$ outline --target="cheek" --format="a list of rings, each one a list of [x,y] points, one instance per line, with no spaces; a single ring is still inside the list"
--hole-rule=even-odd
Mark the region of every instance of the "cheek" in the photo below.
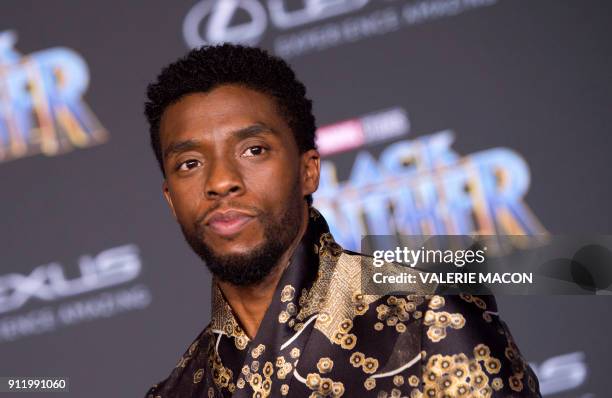
[[[252,168],[249,170],[245,170],[245,177],[244,179],[247,191],[259,198],[263,202],[269,202],[273,207],[277,207],[291,197],[295,185],[298,181],[298,175],[295,165],[291,164],[289,165],[285,162],[279,162],[268,167]]]
[[[191,228],[197,217],[197,215],[200,193],[194,189],[189,187],[179,187],[170,191],[175,213],[179,222],[183,225]]]

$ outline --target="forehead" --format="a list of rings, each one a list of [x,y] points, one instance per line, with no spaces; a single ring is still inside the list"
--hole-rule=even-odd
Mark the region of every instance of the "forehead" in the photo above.
[[[194,93],[186,95],[177,102],[167,107],[162,116],[160,124],[160,139],[162,143],[179,139],[192,138],[196,135],[200,138],[221,138],[227,136],[227,133],[241,129],[256,124],[262,124],[270,127],[279,133],[282,139],[294,141],[290,128],[278,111],[275,100],[269,95],[239,85],[222,85],[206,93]]]

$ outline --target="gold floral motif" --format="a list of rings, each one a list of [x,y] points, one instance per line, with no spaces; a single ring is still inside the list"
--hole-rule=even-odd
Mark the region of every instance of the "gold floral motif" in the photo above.
[[[517,351],[513,349],[514,348],[509,346],[505,348],[505,357],[511,361],[515,361],[519,356]]]
[[[251,364],[251,368],[252,372],[258,372],[259,368],[259,361],[253,361]]]
[[[273,366],[271,362],[266,362],[264,366],[263,371],[264,376],[269,377],[271,377],[274,371]]]
[[[187,363],[190,358],[190,357],[186,356],[188,357],[181,357],[178,362],[176,366],[174,367],[179,368],[185,368]]]
[[[196,384],[200,383],[202,381],[204,374],[204,369],[201,368],[196,371],[193,376],[193,383]]]
[[[447,333],[446,331],[448,327],[455,329],[463,328],[465,324],[465,318],[459,313],[449,313],[445,311],[437,312],[431,310],[427,310],[423,322],[424,325],[429,326],[427,333],[429,339],[434,342],[438,342],[446,337]],[[435,298],[440,296],[434,296]]]
[[[332,385],[332,396],[335,397],[340,397],[344,394],[345,390],[345,388],[342,382],[333,382]]]
[[[459,296],[462,299],[467,302],[471,303],[472,301],[472,295],[468,294],[460,293]]]
[[[231,369],[224,367],[218,354],[214,348],[214,339],[209,339],[208,355],[209,359],[208,361],[209,365],[212,370],[212,378],[217,388],[221,389],[228,388],[233,379],[233,373]],[[195,375],[194,376],[194,383],[195,381]]]
[[[472,296],[472,302],[478,307],[483,310],[486,310],[487,307],[485,302],[481,298],[476,296]]]
[[[306,384],[310,389],[317,390],[320,384],[321,380],[321,378],[319,374],[313,373],[309,373],[306,378]]]
[[[343,349],[347,349],[349,350],[354,348],[356,344],[357,340],[357,337],[353,334],[345,334],[347,335],[343,335],[341,339],[340,344]]]
[[[386,319],[386,322],[387,326],[396,326],[399,320],[397,316],[391,316]]]
[[[355,352],[350,356],[349,361],[353,367],[360,367],[362,366],[364,361],[365,361],[365,356],[363,353],[359,352]]]
[[[314,220],[316,220],[321,217],[321,215],[319,211],[315,208],[311,206],[310,208],[309,206],[309,217],[313,219]]]
[[[329,396],[334,397],[340,397],[344,394],[345,390],[343,383],[339,382],[336,382],[329,378],[322,378],[319,374],[313,373],[309,373],[306,378],[305,384],[309,388],[314,391],[310,394],[310,397],[325,397]]]
[[[459,379],[462,379],[468,374],[469,370],[468,366],[466,363],[458,362],[456,358],[454,368],[449,372],[454,376]]]
[[[455,385],[454,394],[453,396],[460,397],[468,397],[470,393],[471,390],[469,385],[465,383]]]
[[[404,383],[404,377],[401,375],[395,375],[393,379],[394,386],[395,385],[399,387],[403,385]]]
[[[339,331],[343,333],[347,333],[352,329],[353,325],[352,320],[348,319],[346,319],[342,321],[339,326]]]
[[[360,303],[355,305],[355,313],[358,315],[363,315],[368,311],[369,307],[369,305],[367,304]]]
[[[423,394],[420,390],[416,389],[413,389],[411,392],[410,398],[423,398]]]
[[[262,376],[259,374],[253,374],[250,380],[249,379],[249,384],[250,384],[254,391],[258,391],[260,388],[262,384],[263,380]]]
[[[488,398],[492,396],[493,392],[492,388],[491,387],[487,385],[479,391],[481,396],[484,397]]]
[[[436,295],[434,295],[430,300],[428,304],[429,308],[434,309],[434,310],[439,309],[444,306],[445,302],[445,300],[442,296]]]
[[[412,387],[418,387],[420,382],[419,378],[417,376],[413,375],[411,375],[408,380],[408,384]]]
[[[322,312],[318,315],[317,320],[317,322],[324,325],[329,323],[331,320],[331,318],[328,313],[324,312]]]
[[[362,369],[366,374],[371,374],[375,373],[378,368],[379,364],[377,359],[369,357],[364,360],[362,367]]]
[[[261,386],[261,391],[268,393],[271,391],[272,386],[272,382],[270,377],[266,377]]]
[[[498,373],[501,369],[501,361],[490,356],[490,351],[486,345],[480,344],[473,348],[473,352],[481,359],[469,359],[464,353],[445,356],[438,354],[431,356],[423,370],[424,397],[440,397],[444,396],[461,397],[491,397],[494,389],[497,391],[504,387],[501,378],[496,378],[489,383],[489,378],[484,370],[493,374]],[[414,387],[416,380],[409,380],[409,384]],[[480,363],[484,362],[484,369]],[[518,387],[518,383],[514,383]]]
[[[342,249],[335,241],[330,232],[322,233],[319,240],[320,244],[319,255],[326,259],[333,259],[338,257],[342,253]]]
[[[519,392],[523,390],[523,384],[521,379],[516,375],[514,375],[509,378],[509,384],[510,388],[514,391]]]
[[[460,329],[464,327],[465,323],[465,319],[462,315],[458,313],[450,314],[451,318],[451,324],[450,326],[454,329]]]
[[[287,302],[293,300],[295,293],[295,288],[291,285],[287,285],[285,286],[284,286],[281,292],[281,302]]]
[[[528,383],[529,389],[533,392],[537,391],[536,390],[536,384],[534,379],[530,374],[528,377]]]
[[[451,321],[450,313],[446,312],[440,312],[436,314],[436,322],[440,327],[444,327],[445,328],[449,326]]]
[[[390,310],[388,306],[384,304],[381,304],[376,307],[377,317],[380,320],[384,320],[386,319],[388,315]]]
[[[283,366],[283,371],[286,373],[284,374],[289,374],[292,370],[293,366],[292,364],[287,362]]]
[[[199,341],[197,340],[190,345],[190,346],[188,350],[188,355],[193,355],[196,350],[198,346]]]
[[[489,347],[487,345],[483,344],[478,344],[474,349],[474,355],[476,359],[480,360],[484,360],[488,358],[489,358],[491,352]]]
[[[400,398],[401,396],[401,391],[399,389],[395,388],[394,387],[391,391],[390,398]]]
[[[322,359],[321,357],[317,363],[317,369],[318,369],[320,373],[327,373],[331,371],[333,367],[333,360],[332,360],[328,357],[323,357]]]
[[[433,342],[438,342],[445,338],[446,336],[446,329],[441,327],[431,326],[427,331],[426,336]]]
[[[474,385],[477,389],[481,389],[483,388],[487,385],[488,381],[488,377],[484,372],[480,371],[481,372],[476,372],[472,374],[471,375],[472,381],[473,387]]]
[[[322,378],[320,383],[319,392],[320,393],[324,395],[328,395],[331,393],[332,389],[333,381],[329,378]]]
[[[285,323],[289,320],[290,316],[288,312],[284,310],[280,312],[278,318],[279,323]]]
[[[501,366],[501,361],[495,358],[487,358],[485,361],[485,369],[491,374],[495,374],[499,373]]]
[[[251,354],[254,359],[258,358],[265,350],[265,345],[261,344],[259,344],[259,345],[251,350]]]
[[[239,350],[243,350],[247,347],[249,340],[246,336],[247,335],[239,335],[234,338],[235,345]]]

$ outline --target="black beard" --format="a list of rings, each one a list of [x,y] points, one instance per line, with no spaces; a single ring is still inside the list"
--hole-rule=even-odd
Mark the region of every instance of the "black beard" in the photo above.
[[[181,225],[182,231],[186,240],[193,250],[205,263],[210,272],[218,279],[238,286],[250,286],[262,281],[268,276],[277,264],[280,258],[289,247],[298,234],[300,228],[303,199],[297,190],[295,192],[278,223],[267,214],[260,214],[260,219],[264,227],[264,241],[247,253],[226,255],[218,255],[203,241],[203,224],[196,222],[193,229],[189,232]]]

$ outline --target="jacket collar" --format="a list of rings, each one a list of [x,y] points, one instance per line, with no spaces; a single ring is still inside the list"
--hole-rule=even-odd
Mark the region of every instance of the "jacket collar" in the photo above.
[[[305,319],[317,313],[321,310],[330,280],[328,276],[332,273],[338,259],[343,250],[335,241],[329,230],[327,222],[317,209],[309,207],[308,227],[289,265],[283,274],[277,287],[268,311],[276,309],[275,301],[283,301],[287,295],[300,295],[300,299],[296,301],[296,319]],[[214,333],[222,333],[235,339],[236,346],[243,349],[250,341],[234,315],[230,306],[224,297],[215,279],[213,277],[212,290],[212,301],[211,305],[212,313],[211,322],[209,326],[210,331]],[[287,285],[292,287],[289,292],[285,292]]]

